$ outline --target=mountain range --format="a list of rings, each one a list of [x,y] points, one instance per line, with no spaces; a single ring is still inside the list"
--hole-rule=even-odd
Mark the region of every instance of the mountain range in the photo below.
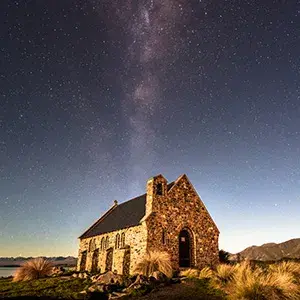
[[[239,257],[242,259],[256,260],[265,261],[273,261],[280,260],[285,258],[294,259],[300,259],[300,238],[293,239],[280,243],[270,243],[264,244],[260,246],[251,246],[236,254],[231,255],[230,258],[231,260],[235,260]]]
[[[43,257],[49,260],[56,266],[76,266],[77,260],[77,258],[71,256],[65,257],[59,256],[61,257]],[[0,257],[0,267],[11,266],[19,266],[28,260],[32,259],[32,257]]]

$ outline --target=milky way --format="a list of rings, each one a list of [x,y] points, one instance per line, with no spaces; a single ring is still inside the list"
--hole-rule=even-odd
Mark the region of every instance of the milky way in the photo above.
[[[23,255],[76,255],[78,250],[76,237],[113,204],[113,198],[121,202],[144,193],[147,179],[161,172],[170,181],[186,172],[221,230],[220,246],[231,252],[240,250],[252,244],[279,242],[292,237],[299,237],[300,185],[300,85],[300,45],[299,8],[296,1],[284,1],[140,0],[99,0],[23,1],[1,0],[0,5],[1,68],[0,76],[0,255],[11,256],[18,255],[21,247]]]
[[[188,1],[165,0],[161,1],[148,0],[150,1],[139,1],[137,5],[132,1],[127,1],[116,9],[119,24],[125,28],[125,33],[127,37],[127,70],[130,74],[134,68],[139,70],[135,73],[131,82],[130,89],[126,91],[127,96],[124,100],[124,113],[129,118],[130,134],[131,159],[134,167],[134,173],[139,179],[139,175],[145,175],[146,170],[153,161],[155,155],[154,146],[156,139],[152,124],[152,118],[162,104],[161,93],[161,86],[160,81],[163,76],[169,76],[166,73],[166,66],[175,62],[177,53],[182,46],[180,33],[182,29],[189,17],[189,8]],[[128,110],[128,106],[132,109],[130,113]]]

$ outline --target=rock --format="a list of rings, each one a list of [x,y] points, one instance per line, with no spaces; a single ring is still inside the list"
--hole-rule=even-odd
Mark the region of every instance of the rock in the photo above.
[[[116,274],[110,271],[107,272],[94,278],[93,282],[95,282],[105,284],[116,284],[123,285],[124,281],[124,277],[121,275]]]
[[[128,298],[128,294],[123,292],[113,292],[113,293],[109,295],[109,299],[116,299],[120,300],[122,299],[126,299]]]
[[[170,281],[172,284],[181,283],[181,279],[179,278],[171,278]]]
[[[79,276],[77,275],[79,274],[75,273],[71,275],[73,276],[71,277],[77,278]]]
[[[84,279],[88,278],[88,274],[86,273],[79,273],[77,277],[83,279]]]
[[[91,278],[92,282],[96,281],[96,278],[100,275],[93,275]]]
[[[161,272],[157,271],[154,272],[149,276],[154,278],[158,281],[161,282],[166,282],[168,279],[166,275]]]
[[[65,271],[66,270],[62,267],[53,267],[52,270],[52,275],[62,275]]]
[[[93,292],[97,292],[95,291],[101,292],[105,292],[106,290],[104,285],[100,284],[95,284],[91,286],[88,288],[88,291]]]
[[[142,275],[138,275],[133,283],[126,288],[121,291],[123,292],[130,293],[134,290],[136,290],[142,288],[142,286],[149,285],[150,285],[148,278]]]

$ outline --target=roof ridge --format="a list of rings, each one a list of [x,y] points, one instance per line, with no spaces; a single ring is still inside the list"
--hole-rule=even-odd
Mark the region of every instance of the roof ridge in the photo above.
[[[125,204],[131,201],[141,197],[144,196],[146,196],[148,194],[146,193],[143,194],[138,196],[130,199],[118,204],[118,206],[122,206],[120,205]]]
[[[101,222],[105,218],[117,207],[119,206],[119,205],[115,203],[112,207],[108,210],[95,222],[82,234],[79,237],[79,239],[89,232],[91,230]]]

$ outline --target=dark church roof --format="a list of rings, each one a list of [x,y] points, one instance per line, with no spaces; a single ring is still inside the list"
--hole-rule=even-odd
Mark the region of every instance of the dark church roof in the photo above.
[[[144,194],[125,202],[114,206],[108,211],[86,231],[78,238],[82,239],[87,238],[122,229],[130,227],[139,225],[140,220],[144,217],[145,213],[146,205],[146,194]],[[174,182],[168,184],[167,189],[170,190],[174,184]]]

